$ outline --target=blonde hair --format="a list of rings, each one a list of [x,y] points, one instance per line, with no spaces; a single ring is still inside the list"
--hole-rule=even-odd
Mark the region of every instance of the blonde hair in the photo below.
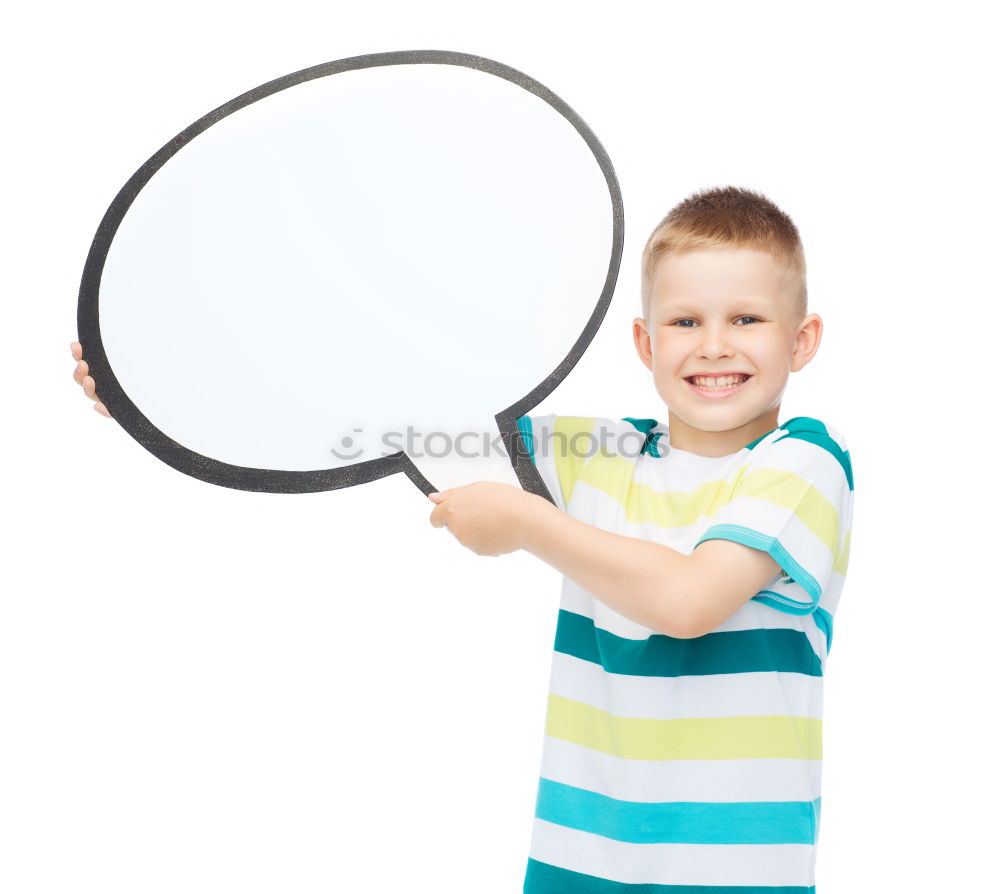
[[[791,218],[764,196],[744,188],[730,186],[703,190],[692,195],[674,207],[652,232],[642,252],[641,293],[643,315],[648,320],[652,282],[659,262],[666,257],[704,249],[743,248],[765,251],[771,255],[777,265],[791,275],[796,291],[795,311],[799,320],[807,314],[806,266],[804,252],[797,228]]]

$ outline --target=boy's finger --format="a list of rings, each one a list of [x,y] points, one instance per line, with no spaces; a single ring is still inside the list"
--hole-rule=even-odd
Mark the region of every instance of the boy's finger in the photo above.
[[[71,342],[71,352],[75,360],[82,360],[82,345],[78,342]]]
[[[112,418],[110,413],[104,404],[100,401],[96,401],[94,405],[95,411],[108,418]]]
[[[96,384],[94,379],[87,374],[83,379],[82,383],[85,394],[93,399],[97,400],[96,391]]]
[[[437,528],[446,527],[446,511],[443,505],[438,504],[432,512],[430,516],[430,522],[433,527]]]
[[[75,381],[82,386],[83,383],[83,378],[89,371],[89,367],[87,363],[81,359],[78,362],[73,375]]]

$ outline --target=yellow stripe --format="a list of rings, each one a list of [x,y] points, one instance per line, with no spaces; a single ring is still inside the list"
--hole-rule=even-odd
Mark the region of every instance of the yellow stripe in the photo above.
[[[840,550],[837,555],[833,567],[834,571],[838,572],[842,576],[846,575],[850,552],[851,532],[852,531],[848,530],[841,545]]]
[[[822,759],[822,719],[780,715],[768,715],[709,718],[654,719],[619,717],[583,703],[550,694],[545,732],[550,736],[622,758],[636,760],[715,760],[761,758]]]
[[[824,543],[834,557],[839,557],[843,549],[838,549],[839,529],[839,512],[820,491],[804,479],[785,470],[775,469],[760,469],[749,473],[749,463],[741,466],[731,481],[708,481],[691,491],[659,491],[650,486],[632,481],[635,464],[618,456],[599,453],[579,472],[579,480],[599,490],[623,505],[627,520],[636,523],[653,523],[665,528],[694,525],[701,517],[714,518],[722,506],[740,495],[763,500],[793,511]]]
[[[596,447],[596,440],[593,436],[596,417],[557,416],[553,429],[553,443],[546,446],[553,451],[553,460],[559,481],[564,505],[568,505],[576,482],[585,466],[590,455]]]
[[[624,506],[626,517],[630,522],[641,523],[650,522],[666,528],[692,525],[702,516],[714,515],[716,509],[730,500],[734,482],[708,481],[690,492],[678,491],[660,491],[650,486],[632,481],[635,463],[621,457],[599,452],[581,472],[579,480],[603,492]],[[741,469],[735,480],[743,473]]]

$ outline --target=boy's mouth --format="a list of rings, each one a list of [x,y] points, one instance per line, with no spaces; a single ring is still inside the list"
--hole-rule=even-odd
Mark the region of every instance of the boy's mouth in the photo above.
[[[734,373],[720,376],[709,376],[699,375],[686,377],[685,379],[695,393],[703,397],[716,398],[726,397],[739,391],[751,377],[748,373]]]

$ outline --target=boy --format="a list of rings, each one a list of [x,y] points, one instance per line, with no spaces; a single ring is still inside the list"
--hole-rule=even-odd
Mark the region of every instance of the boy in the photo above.
[[[524,892],[528,894],[656,894],[707,892],[812,892],[820,811],[822,679],[849,553],[854,481],[844,437],[814,418],[796,417],[779,425],[780,402],[789,373],[803,369],[819,348],[823,322],[806,311],[805,259],[797,230],[791,220],[762,195],[727,187],[695,194],[671,211],[650,236],[641,259],[643,316],[633,323],[635,346],[667,407],[668,421],[543,416],[519,419],[524,440],[556,504],[508,485],[483,481],[434,494],[431,519],[479,554],[496,555],[524,548],[565,574],[554,651],[540,783]]]
[[[816,353],[823,329],[819,316],[806,313],[805,260],[793,222],[763,196],[729,187],[696,194],[672,210],[647,241],[642,260],[643,315],[632,324],[636,347],[668,409],[668,421],[541,416],[519,420],[527,447],[557,505],[511,486],[482,481],[433,495],[432,524],[448,527],[464,545],[489,556],[524,548],[565,573],[554,652],[542,766],[525,892],[601,894],[766,891],[777,894],[812,892],[820,807],[822,680],[849,552],[854,482],[844,437],[815,419],[800,416],[778,425],[780,402],[789,373],[803,368]],[[75,379],[105,415],[77,343]]]

